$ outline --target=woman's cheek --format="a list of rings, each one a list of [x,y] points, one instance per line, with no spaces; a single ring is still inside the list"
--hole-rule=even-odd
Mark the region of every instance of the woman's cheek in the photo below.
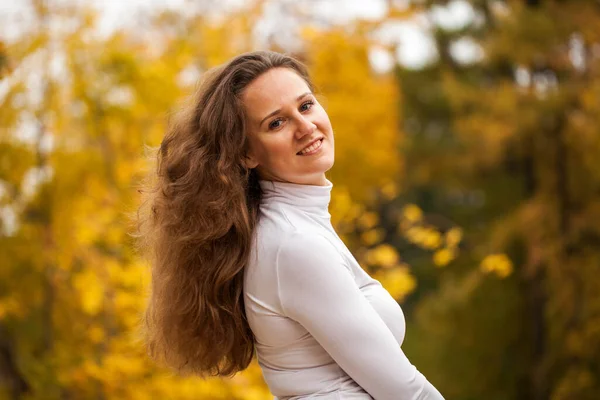
[[[285,158],[286,154],[286,149],[287,147],[285,143],[279,142],[275,142],[277,143],[272,143],[269,149],[268,150],[269,155],[268,153],[269,158],[277,160],[277,159],[281,159]]]
[[[329,127],[330,125],[330,121],[328,115],[324,109],[322,107],[318,116],[318,119],[321,125],[325,127]]]

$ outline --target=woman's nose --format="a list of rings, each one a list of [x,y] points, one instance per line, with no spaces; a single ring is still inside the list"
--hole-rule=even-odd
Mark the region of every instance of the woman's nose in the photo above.
[[[296,132],[298,137],[301,137],[307,134],[309,134],[313,133],[316,129],[316,124],[315,124],[311,121],[303,116],[301,116],[300,118],[299,116],[298,124]]]

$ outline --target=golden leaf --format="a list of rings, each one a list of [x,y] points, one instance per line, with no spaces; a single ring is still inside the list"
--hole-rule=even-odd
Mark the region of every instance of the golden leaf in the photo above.
[[[398,195],[398,190],[397,185],[393,182],[391,182],[386,184],[381,188],[381,192],[383,196],[386,200],[390,200],[394,198]]]
[[[87,313],[91,315],[97,314],[101,309],[103,302],[103,295],[104,291],[103,286],[94,272],[89,270],[85,270],[74,277],[74,286],[79,291],[80,295],[82,309]]]
[[[383,238],[386,232],[382,229],[371,229],[361,234],[361,239],[365,245],[370,246],[380,242]]]
[[[368,229],[372,228],[379,222],[379,218],[377,214],[373,212],[365,212],[359,217],[358,222],[359,226],[360,226],[364,229]]]
[[[437,248],[441,246],[442,241],[441,234],[437,231],[432,228],[427,228],[424,235],[422,243],[421,243],[424,248],[432,250]]]
[[[454,227],[449,230],[445,233],[445,237],[446,245],[449,247],[455,247],[459,244],[462,239],[463,235],[463,233],[462,229],[458,227]]]
[[[375,248],[368,251],[367,254],[367,262],[372,265],[378,265],[385,268],[390,268],[397,265],[399,261],[399,256],[395,248],[388,244],[381,244]]]
[[[407,295],[411,293],[416,287],[416,281],[407,268],[398,268],[380,271],[374,276],[390,294],[394,299],[399,300],[403,299]]]
[[[407,220],[413,223],[420,222],[423,216],[422,210],[416,205],[412,204],[408,204],[403,208],[402,213],[403,217]]]
[[[449,264],[456,256],[456,254],[454,250],[446,248],[444,248],[439,250],[434,253],[433,258],[434,264],[438,267],[443,267]]]
[[[513,265],[511,260],[504,254],[493,254],[489,255],[483,259],[480,265],[481,270],[487,273],[494,273],[501,278],[505,278],[511,274],[513,270]]]

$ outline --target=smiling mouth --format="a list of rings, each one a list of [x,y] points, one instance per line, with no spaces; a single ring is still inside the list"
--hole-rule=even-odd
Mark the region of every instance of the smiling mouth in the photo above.
[[[323,139],[325,138],[321,138],[319,139],[309,146],[297,153],[295,154],[299,155],[302,155],[309,154],[319,149],[322,145]],[[304,151],[308,149],[312,149],[308,151]]]

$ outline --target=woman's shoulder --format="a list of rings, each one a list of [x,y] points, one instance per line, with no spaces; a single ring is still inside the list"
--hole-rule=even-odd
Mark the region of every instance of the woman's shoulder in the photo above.
[[[294,214],[293,210],[289,210],[279,205],[274,205],[267,208],[262,208],[257,226],[257,234],[264,237],[268,237],[277,240],[298,230],[302,226],[302,222],[299,217]]]
[[[264,219],[257,225],[256,234],[256,243],[259,249],[262,249],[263,254],[269,254],[285,252],[299,253],[324,250],[332,251],[336,249],[335,245],[318,229],[304,226],[300,226],[287,221],[268,219]]]

